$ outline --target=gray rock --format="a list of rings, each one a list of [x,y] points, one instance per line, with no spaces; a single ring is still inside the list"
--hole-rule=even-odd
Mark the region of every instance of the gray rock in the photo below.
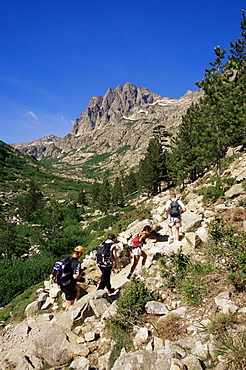
[[[56,324],[49,324],[42,328],[39,333],[38,332],[34,339],[35,351],[35,355],[40,358],[43,358],[45,362],[51,366],[55,366],[63,364],[67,362],[69,358],[70,351],[69,350],[69,343],[67,333],[60,325]]]
[[[89,302],[90,305],[96,317],[101,317],[109,307],[110,305],[110,304],[105,298],[102,298],[98,299],[91,299]]]
[[[54,298],[48,297],[45,302],[41,307],[41,310],[44,310],[48,308],[54,304],[55,300]]]
[[[198,358],[192,355],[190,355],[181,360],[186,366],[188,370],[202,370],[204,369],[201,363]]]
[[[28,318],[28,316],[32,316],[36,314],[41,305],[41,302],[35,301],[34,301],[28,305],[25,310],[25,314]]]
[[[228,198],[232,198],[234,197],[245,193],[245,191],[241,183],[240,184],[236,184],[231,187],[226,193],[225,191],[225,196]]]
[[[149,314],[161,315],[165,315],[168,314],[169,311],[166,305],[160,302],[154,301],[150,301],[145,304],[146,311]]]
[[[80,356],[82,357],[78,357],[70,364],[70,368],[77,370],[88,370],[89,368],[89,361],[86,357]]]
[[[201,240],[202,242],[206,243],[208,240],[208,229],[205,227],[201,227],[197,229],[196,233]]]
[[[246,170],[245,170],[239,174],[236,179],[237,182],[241,182],[246,179]]]
[[[135,348],[139,348],[139,346],[146,342],[148,338],[148,329],[145,327],[140,327],[133,341]]]
[[[182,215],[182,232],[186,232],[193,231],[198,227],[201,225],[202,220],[202,216],[196,213],[188,211],[187,211],[183,214]]]
[[[155,351],[151,352],[146,350],[138,350],[138,351],[127,353],[122,353],[118,358],[111,369],[114,370],[124,369],[131,370],[170,370],[171,362],[171,358],[175,358],[176,354],[172,351],[167,350],[159,351]]]

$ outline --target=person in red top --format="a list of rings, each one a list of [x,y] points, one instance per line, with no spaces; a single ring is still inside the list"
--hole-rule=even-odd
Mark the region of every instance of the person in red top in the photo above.
[[[146,238],[148,237],[151,232],[151,228],[149,225],[145,225],[147,226],[144,226],[143,231],[135,235],[132,241],[133,245],[132,248],[132,252],[134,257],[133,264],[131,268],[130,272],[127,277],[129,279],[130,279],[139,261],[140,257],[142,257],[142,266],[144,266],[146,262],[147,256],[145,252],[141,250],[142,245],[146,243]]]

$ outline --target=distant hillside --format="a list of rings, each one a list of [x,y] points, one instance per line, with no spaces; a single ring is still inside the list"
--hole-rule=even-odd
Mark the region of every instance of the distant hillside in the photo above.
[[[75,179],[69,178],[63,174],[64,175],[59,175],[56,171],[52,172],[52,169],[49,168],[30,156],[22,153],[8,145],[2,141],[0,141],[0,170],[1,174],[0,181],[0,202],[4,204],[10,202],[17,195],[26,190],[31,180],[35,181],[45,196],[56,195],[58,199],[69,195],[69,197],[73,198],[73,192],[77,197],[77,193],[81,188],[81,183]]]

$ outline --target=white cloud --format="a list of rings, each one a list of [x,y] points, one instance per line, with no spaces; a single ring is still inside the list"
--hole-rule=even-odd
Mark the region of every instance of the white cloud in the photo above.
[[[39,120],[38,116],[34,113],[32,111],[28,111],[23,115],[26,117],[31,121],[33,122],[34,121],[38,122]]]

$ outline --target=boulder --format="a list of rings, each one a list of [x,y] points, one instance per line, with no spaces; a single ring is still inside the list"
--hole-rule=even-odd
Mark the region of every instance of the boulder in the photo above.
[[[215,205],[214,208],[215,213],[218,213],[223,212],[229,209],[231,207],[226,206],[223,202],[222,204]]]
[[[102,299],[91,299],[89,302],[90,306],[92,309],[96,317],[101,317],[108,308],[109,308],[110,304],[105,298],[100,298]]]
[[[187,211],[183,214],[182,215],[182,232],[188,232],[193,231],[198,227],[201,225],[202,220],[202,216],[196,213],[188,211]]]
[[[102,319],[106,319],[105,320],[110,317],[116,315],[117,311],[117,305],[118,307],[117,300],[115,300],[105,311],[102,316]]]
[[[237,182],[241,182],[246,179],[246,170],[242,171],[237,177],[236,180]]]
[[[140,328],[139,328],[134,339],[133,340],[134,347],[138,349],[144,342],[145,344],[148,338],[148,329],[146,327],[142,327]]]
[[[42,370],[43,368],[43,364],[41,360],[34,356],[29,357],[25,356],[24,356],[20,358],[18,364],[15,368],[15,370]]]
[[[205,243],[208,241],[208,229],[205,227],[201,227],[196,230],[196,234],[204,244]]]
[[[190,355],[182,359],[182,363],[184,363],[185,364],[187,369],[192,370],[203,370],[204,368],[204,367],[201,362],[198,358],[192,355]]]
[[[150,301],[145,304],[146,311],[149,314],[162,315],[166,315],[169,311],[166,305],[160,302],[154,301]]]
[[[70,368],[77,370],[88,370],[89,368],[89,360],[85,357],[81,356],[79,357],[78,357],[74,360],[73,361],[70,365]]]
[[[146,350],[138,350],[138,351],[127,353],[122,353],[115,362],[112,370],[124,369],[131,370],[170,370],[171,363],[171,359],[177,355],[173,351],[165,350],[155,351],[151,352]]]
[[[45,362],[51,366],[57,366],[63,364],[67,362],[71,356],[69,348],[68,332],[64,328],[57,324],[53,323],[43,327],[38,334],[34,337],[33,342],[36,349],[35,354],[38,358],[43,358]]]
[[[55,300],[55,298],[48,297],[45,302],[41,307],[42,310],[44,310],[48,308],[54,304]]]
[[[194,248],[196,245],[196,233],[194,232],[186,232],[185,234],[185,238],[189,245]]]
[[[34,301],[32,302],[28,305],[27,306],[25,310],[25,314],[27,317],[35,315],[39,309],[41,305],[41,303],[42,302]]]
[[[172,359],[171,362],[170,370],[187,370],[187,368],[185,364],[184,363],[183,364],[181,360],[177,359]]]
[[[21,337],[26,337],[31,329],[26,322],[23,322],[21,323],[16,326],[15,327],[13,331],[14,334]]]
[[[231,187],[226,193],[225,191],[225,196],[228,198],[232,198],[234,197],[245,193],[245,191],[241,183],[240,184],[236,184]]]
[[[88,332],[87,331],[84,335],[85,339],[86,342],[90,342],[95,340],[96,336],[96,333],[91,331]]]

